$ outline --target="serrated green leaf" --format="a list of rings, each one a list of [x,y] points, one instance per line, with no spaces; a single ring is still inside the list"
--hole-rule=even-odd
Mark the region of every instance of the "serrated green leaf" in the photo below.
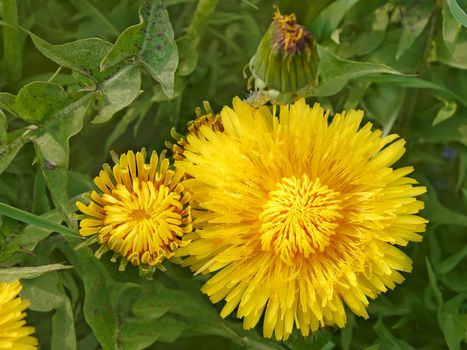
[[[145,67],[154,79],[160,83],[166,95],[171,97],[173,93],[174,76],[178,63],[178,53],[173,31],[167,12],[163,5],[161,0],[145,0],[140,9],[140,14],[142,22],[128,28],[120,35],[115,44],[113,49],[106,55],[101,64],[101,69],[107,69],[124,60],[131,59]]]
[[[66,265],[60,264],[51,264],[47,265],[33,267],[12,267],[4,269],[0,269],[0,281],[10,282],[14,281],[18,279],[30,279],[35,278],[45,273],[60,270],[73,268],[73,266]]]

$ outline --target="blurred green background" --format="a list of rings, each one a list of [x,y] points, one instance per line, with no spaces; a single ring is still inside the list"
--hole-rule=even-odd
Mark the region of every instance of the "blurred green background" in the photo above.
[[[140,30],[147,30],[152,47],[141,48],[125,29],[140,23],[138,10],[143,1],[120,0],[0,0],[2,58],[0,69],[0,202],[76,229],[73,199],[92,188],[92,178],[105,162],[110,162],[109,150],[119,153],[144,147],[161,151],[172,127],[183,134],[187,122],[195,117],[194,110],[208,100],[214,111],[230,103],[234,96],[247,97],[248,63],[272,18],[274,4],[279,5],[282,13],[295,12],[299,22],[307,27],[318,41],[321,55],[319,90],[308,101],[318,101],[332,112],[353,108],[364,108],[366,117],[386,133],[396,133],[407,140],[407,152],[398,165],[415,165],[415,178],[428,187],[423,214],[430,222],[423,242],[403,248],[414,261],[414,268],[405,283],[369,304],[370,320],[358,319],[351,314],[346,329],[325,329],[306,339],[295,333],[285,344],[261,338],[261,330],[245,332],[234,316],[221,320],[217,309],[198,291],[203,278],[192,279],[190,272],[168,263],[166,273],[158,272],[153,281],[142,280],[133,267],[120,274],[107,256],[97,261],[88,247],[77,252],[71,248],[80,240],[20,222],[5,215],[0,217],[0,267],[36,266],[60,263],[76,267],[29,274],[18,269],[18,277],[25,277],[23,295],[32,301],[27,322],[35,326],[42,349],[330,349],[463,349],[467,340],[467,97],[467,0],[335,0],[293,1],[223,0],[173,0],[145,2]]]

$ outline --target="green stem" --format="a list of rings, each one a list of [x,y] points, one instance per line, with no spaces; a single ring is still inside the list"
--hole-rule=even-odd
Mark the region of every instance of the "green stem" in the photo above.
[[[202,35],[208,24],[209,18],[214,12],[217,4],[217,0],[199,0],[195,11],[192,18],[189,26],[187,30],[187,34],[191,37],[194,43],[193,46],[197,48]]]
[[[11,206],[4,203],[0,202],[0,214],[25,223],[39,227],[44,229],[53,231],[61,234],[65,237],[74,238],[78,238],[78,233],[75,231],[65,226],[49,221],[42,217]]]
[[[22,69],[22,42],[20,30],[18,27],[19,23],[17,7],[17,3],[16,0],[2,0],[3,18],[6,23],[10,25],[3,28],[4,48],[5,72],[10,83],[18,82],[21,77]]]

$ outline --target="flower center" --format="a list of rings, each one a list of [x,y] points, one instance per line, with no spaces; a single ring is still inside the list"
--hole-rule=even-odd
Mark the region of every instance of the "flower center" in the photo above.
[[[144,220],[149,219],[151,218],[150,214],[147,213],[146,210],[142,209],[137,209],[133,211],[132,211],[130,215],[130,217],[134,220],[138,221],[139,220]]]
[[[339,220],[342,219],[340,194],[323,185],[318,178],[312,182],[305,173],[301,178],[283,178],[277,189],[269,193],[269,199],[263,207],[263,211],[259,217],[261,224],[260,228],[262,249],[266,251],[274,251],[283,261],[288,262],[297,255],[307,257],[318,251],[324,251],[325,247],[329,245],[331,238],[339,224]]]
[[[293,55],[299,53],[306,52],[308,57],[310,53],[310,49],[309,45],[312,39],[311,35],[304,26],[297,23],[295,14],[286,15],[282,15],[277,8],[274,18],[274,21],[276,25],[275,38],[275,44],[276,48],[280,49],[282,53]]]

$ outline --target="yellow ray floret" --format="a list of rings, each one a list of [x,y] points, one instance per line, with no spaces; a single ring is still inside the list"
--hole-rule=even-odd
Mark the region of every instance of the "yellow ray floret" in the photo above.
[[[159,265],[166,258],[174,257],[174,252],[179,246],[186,245],[188,241],[182,241],[182,236],[192,230],[191,219],[190,194],[184,190],[183,179],[184,175],[183,170],[171,170],[168,159],[160,159],[154,151],[150,157],[149,164],[145,162],[146,155],[144,150],[135,154],[132,150],[121,156],[118,163],[112,168],[106,164],[94,180],[101,193],[93,191],[90,196],[90,201],[87,205],[81,202],[76,203],[77,207],[87,217],[80,221],[80,234],[87,237],[91,236],[96,237],[101,246],[96,253],[98,257],[110,250],[114,252],[113,260],[120,256],[121,260],[120,269],[124,269],[127,262],[149,269]]]
[[[0,282],[0,349],[23,350],[30,350],[37,349],[38,342],[36,338],[31,336],[35,331],[33,327],[25,326],[26,322],[24,319],[26,316],[25,310],[30,305],[28,301],[21,299],[18,295],[22,287],[19,281],[16,281],[11,283],[4,282]]]
[[[411,259],[395,246],[422,239],[419,233],[425,230],[426,220],[416,215],[423,207],[423,203],[415,198],[427,190],[406,175],[413,171],[413,167],[393,168],[393,164],[404,154],[404,141],[396,135],[383,136],[381,130],[372,130],[371,122],[361,126],[363,112],[354,110],[335,115],[329,122],[327,113],[317,104],[310,108],[302,99],[292,105],[281,106],[278,116],[276,106],[271,110],[264,106],[256,109],[236,98],[232,108],[224,107],[221,113],[223,132],[202,125],[196,135],[188,135],[183,158],[175,163],[176,167],[185,170],[190,178],[185,186],[193,193],[195,232],[186,236],[192,243],[178,250],[177,255],[186,257],[184,263],[197,273],[214,273],[201,289],[215,302],[226,300],[221,314],[224,318],[236,309],[238,318],[243,318],[245,329],[253,328],[263,316],[263,331],[267,338],[274,334],[277,340],[287,339],[295,327],[305,336],[325,325],[345,326],[346,322],[345,305],[357,315],[367,318],[368,301],[405,280],[400,272],[411,272]]]

